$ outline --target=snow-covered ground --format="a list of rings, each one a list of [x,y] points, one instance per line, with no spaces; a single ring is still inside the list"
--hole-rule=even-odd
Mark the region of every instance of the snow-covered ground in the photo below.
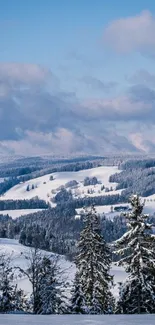
[[[45,210],[43,209],[21,209],[19,210],[6,210],[0,211],[0,215],[8,215],[12,217],[12,219],[15,219],[21,216],[26,215],[40,211]]]
[[[12,259],[12,265],[15,266],[19,266],[24,269],[28,268],[27,267],[27,263],[24,257],[24,253],[25,255],[29,250],[29,248],[20,244],[17,240],[11,239],[0,238],[0,253],[4,252],[7,254],[11,255]],[[70,262],[66,260],[64,256],[60,256],[60,258],[59,262],[60,268],[63,272],[63,277],[70,285],[73,282],[76,269],[75,264]],[[115,286],[112,290],[115,297],[117,298],[118,294],[118,282],[125,280],[126,276],[124,269],[113,264],[112,266],[111,273],[114,277]],[[31,290],[31,285],[27,278],[23,277],[24,278],[18,278],[17,281],[18,286],[22,289],[28,293],[30,293],[32,289]],[[45,254],[52,255],[52,253],[48,253],[44,251],[42,251],[44,255]]]
[[[11,199],[13,200],[18,199],[30,199],[36,196],[46,201],[50,201],[50,198],[54,196],[60,186],[64,185],[68,182],[75,179],[78,183],[77,189],[73,190],[73,195],[82,197],[87,195],[91,196],[98,195],[102,195],[120,193],[120,190],[116,191],[115,189],[117,184],[115,183],[109,183],[109,176],[117,172],[120,172],[116,166],[108,167],[103,166],[95,168],[74,172],[61,172],[52,174],[54,180],[50,180],[51,174],[46,175],[17,185],[12,188],[3,195],[0,199],[4,200]],[[94,186],[84,186],[83,183],[85,177],[96,177],[101,183]],[[114,189],[113,191],[105,192],[105,190],[101,191],[101,186],[102,184],[106,187]],[[93,191],[93,193],[88,194],[88,189]],[[27,191],[27,186],[29,186],[29,191]],[[32,188],[33,185],[33,190]]]
[[[95,209],[98,214],[100,214],[101,218],[104,214],[107,218],[109,218],[113,219],[115,216],[119,216],[119,215],[124,212],[121,212],[115,211],[114,208],[120,206],[118,207],[124,206],[128,206],[128,207],[131,205],[123,203],[125,204],[117,204],[110,206],[112,205],[105,205],[99,206],[95,206]],[[80,208],[76,210],[77,214],[76,217],[77,219],[79,214],[79,217],[81,213],[85,211],[84,210]],[[113,211],[112,213],[111,208],[112,206]]]
[[[0,197],[1,200],[5,200],[10,199],[14,200],[19,199],[30,199],[36,196],[46,201],[50,202],[53,207],[55,204],[51,202],[51,198],[55,196],[58,192],[61,186],[63,186],[70,181],[75,180],[79,183],[76,188],[71,189],[73,196],[77,198],[80,197],[86,197],[104,195],[108,195],[119,194],[123,190],[116,190],[116,183],[109,183],[109,176],[115,173],[119,173],[120,171],[117,166],[102,166],[86,170],[83,170],[75,172],[62,172],[50,174],[16,185]],[[144,213],[154,214],[155,210],[155,194],[146,198],[142,198],[145,202]],[[102,215],[104,213],[107,217],[112,218],[117,215],[120,215],[121,212],[115,212],[111,213],[111,206],[97,206],[95,210]],[[25,215],[39,210],[35,210],[31,209],[29,210],[0,211],[0,214],[8,214],[14,218],[14,219],[22,215]],[[94,186],[84,186],[83,182],[86,177],[96,177],[101,183]],[[110,189],[114,189],[107,192],[104,190],[101,191],[101,186],[103,185]],[[113,208],[117,206],[122,204],[115,204]],[[79,214],[80,209],[78,209],[76,214]],[[50,180],[51,174],[54,179]],[[26,190],[29,185],[29,191]]]
[[[18,240],[2,238],[0,238],[0,253],[4,253],[3,252],[7,255],[11,256],[12,264],[14,266],[18,266],[24,269],[27,269],[28,265],[26,260],[23,256],[29,252],[29,247],[24,246],[20,244],[19,244]],[[58,263],[64,280],[70,283],[68,284],[71,284],[74,279],[75,271],[75,264],[70,262],[66,260],[64,256],[60,256]],[[18,276],[17,283],[18,287],[25,291],[28,295],[32,290],[31,285],[28,279],[24,277],[20,278]],[[42,254],[51,256],[55,255],[50,252],[42,251]]]
[[[56,315],[44,316],[38,315],[40,316],[34,315],[0,315],[0,324],[3,325],[28,325],[26,324],[33,325],[147,325],[154,325],[155,323],[155,315]]]
[[[143,197],[142,200],[143,201],[145,201],[144,212],[145,213],[147,213],[153,215],[155,212],[155,194],[152,195],[147,197]]]
[[[119,204],[109,205],[95,206],[96,211],[101,217],[105,215],[108,218],[113,219],[115,216],[119,216],[125,212],[121,211],[115,211],[114,208],[120,206],[118,207],[125,206],[130,207],[130,204],[125,203],[123,204]],[[155,213],[155,195],[152,195],[152,196],[145,198],[142,197],[142,203],[145,199],[144,213],[152,215]],[[75,219],[80,218],[80,214],[85,211],[81,208],[77,209],[76,208],[77,215],[74,217],[77,218]],[[112,213],[111,209],[112,207],[113,211]],[[127,210],[126,212],[128,212]]]

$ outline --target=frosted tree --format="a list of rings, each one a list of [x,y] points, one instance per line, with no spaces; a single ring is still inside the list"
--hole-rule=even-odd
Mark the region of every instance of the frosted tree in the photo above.
[[[76,314],[83,314],[87,313],[86,307],[86,303],[83,291],[80,283],[79,278],[78,271],[75,276],[74,284],[73,286],[71,299],[70,303],[71,301],[70,307],[71,313]]]
[[[53,256],[52,260],[49,258],[45,256],[42,261],[41,270],[40,288],[40,292],[41,300],[40,309],[37,313],[44,314],[62,314],[66,312],[67,307],[65,303],[65,297],[61,289],[61,281],[57,279],[60,278],[60,271],[57,261],[58,263],[58,258]]]
[[[120,260],[117,264],[124,266],[128,276],[125,282],[121,286],[120,294],[120,298],[118,302],[117,311],[119,313],[126,313],[130,314],[139,313],[151,313],[155,312],[155,241],[155,235],[153,235],[151,231],[152,227],[152,224],[148,223],[148,215],[143,214],[143,210],[144,204],[141,203],[139,196],[133,195],[130,200],[132,212],[126,215],[128,229],[126,233],[119,239],[115,243],[116,253],[120,256]]]
[[[19,290],[15,284],[14,283],[14,269],[13,271],[11,256],[7,256],[6,254],[1,254],[0,257],[0,313],[5,313],[15,311],[26,311],[27,309],[27,300],[22,290]]]
[[[61,283],[59,279],[60,277],[60,270],[58,264],[58,258],[55,254],[52,257],[44,256],[40,250],[36,248],[32,249],[30,251],[24,256],[27,261],[27,270],[17,267],[21,273],[27,276],[32,286],[32,294],[30,304],[32,306],[31,308],[34,314],[48,314],[65,313],[65,303],[63,303],[63,295],[60,289]]]
[[[101,234],[100,219],[95,210],[93,206],[89,211],[86,211],[85,218],[85,226],[80,235],[80,239],[78,245],[78,254],[76,259],[76,263],[80,286],[81,286],[83,294],[85,298],[86,305],[86,309],[90,313],[97,314],[108,313],[109,311],[111,300],[110,286],[112,282],[112,278],[109,274],[110,268],[110,252],[108,247],[106,243]]]

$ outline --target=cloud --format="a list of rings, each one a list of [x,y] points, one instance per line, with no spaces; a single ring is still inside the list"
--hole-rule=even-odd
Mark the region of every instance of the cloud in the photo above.
[[[87,113],[87,117],[97,119],[101,118],[105,120],[117,121],[140,120],[144,120],[144,119],[148,120],[152,119],[152,115],[154,112],[154,99],[152,100],[154,94],[150,94],[150,98],[148,93],[141,93],[142,89],[138,88],[136,93],[136,89],[130,89],[129,93],[125,95],[116,97],[111,99],[110,98],[106,99],[92,99],[87,101],[83,104]],[[154,118],[155,120],[155,115]]]
[[[143,144],[140,146],[129,133],[136,134],[141,125],[146,122],[151,126],[155,121],[154,106],[155,108],[155,91],[147,85],[134,84],[122,95],[112,97],[108,96],[99,98],[89,99],[82,102],[77,99],[75,93],[69,92],[65,92],[58,87],[52,87],[51,81],[53,77],[53,73],[49,70],[41,66],[25,64],[6,64],[0,64],[0,153],[11,153],[31,155],[45,154],[49,153],[66,155],[75,153],[104,154],[107,152],[114,152],[143,150]],[[91,87],[104,88],[109,88],[114,85],[92,78],[85,80],[85,82],[91,82]],[[144,148],[152,148],[150,142],[154,133],[151,133],[148,138]],[[137,124],[135,128],[135,120]]]
[[[146,146],[145,139],[145,138],[143,134],[139,132],[135,133],[131,133],[129,136],[129,137],[134,145],[139,149],[145,152],[147,152],[149,150],[149,146],[147,144]]]
[[[114,89],[117,85],[117,83],[112,81],[110,82],[106,82],[102,81],[99,79],[92,76],[85,76],[79,80],[84,83],[87,86],[94,90],[102,91],[106,93],[108,93]]]
[[[85,66],[89,68],[92,67],[92,61],[91,61],[83,54],[73,50],[74,51],[71,51],[67,54],[66,59],[67,60],[72,61],[76,61]]]
[[[5,141],[0,141],[0,153],[6,150],[11,153],[15,153],[19,155],[23,155],[27,154],[31,155],[48,154],[54,153],[56,155],[64,154],[67,155],[74,153],[84,154],[85,153],[93,153],[91,152],[97,153],[98,149],[95,145],[94,141],[90,137],[83,134],[72,132],[71,130],[63,128],[58,128],[53,132],[42,132],[26,131],[24,137],[18,141],[13,140]]]
[[[15,63],[0,63],[0,82],[7,83],[13,85],[18,84],[29,84],[27,85],[41,84],[47,81],[47,79],[51,78],[52,74],[50,70],[44,67],[35,64]]]
[[[153,124],[151,127],[147,125],[143,125],[143,129],[139,128],[139,130],[131,133],[129,134],[129,138],[134,146],[140,150],[144,151],[142,152],[154,153],[155,149],[155,141],[154,137],[155,127]]]
[[[155,118],[154,110],[155,100],[155,90],[151,88],[144,85],[138,84],[137,85],[133,85],[133,86],[129,88],[128,93],[132,101],[137,105],[137,103],[141,103],[141,107],[143,104],[144,108],[150,109],[150,114],[152,110],[152,112]],[[151,119],[153,117],[151,116],[150,116]],[[149,118],[149,116],[147,117]],[[149,111],[148,112],[149,114]]]
[[[155,74],[153,74],[144,69],[143,69],[136,71],[132,76],[128,77],[126,77],[126,79],[129,83],[136,84],[140,84],[150,87],[155,87]]]
[[[140,52],[144,54],[155,54],[155,17],[148,11],[142,11],[141,13],[135,16],[131,16],[126,18],[121,18],[117,20],[112,21],[106,27],[103,34],[103,42],[116,51],[120,53],[129,53],[135,51]]]

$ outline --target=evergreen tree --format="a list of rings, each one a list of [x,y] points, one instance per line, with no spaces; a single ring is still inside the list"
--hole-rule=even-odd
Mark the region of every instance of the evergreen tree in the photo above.
[[[10,259],[5,257],[5,255],[1,255],[0,258],[0,312],[5,312],[12,311],[13,309],[13,300],[14,288],[12,282],[13,276],[12,272],[12,268],[10,265]]]
[[[132,208],[132,212],[126,215],[128,229],[126,233],[119,239],[115,242],[116,252],[121,258],[118,264],[124,266],[128,276],[124,284],[121,285],[120,290],[120,297],[117,308],[117,312],[124,313],[132,314],[137,313],[151,313],[155,312],[155,279],[154,275],[155,271],[155,253],[154,249],[155,241],[155,235],[151,234],[152,225],[147,221],[148,215],[142,214],[143,210],[144,204],[141,203],[140,199],[137,195],[133,195],[130,200]]]
[[[86,303],[84,295],[80,284],[78,272],[77,272],[75,276],[74,284],[73,286],[71,299],[71,303],[70,310],[71,308],[71,313],[76,314],[83,314],[87,313],[86,307]]]
[[[63,307],[64,308],[65,307],[63,304],[62,297],[62,293],[60,287],[60,283],[58,283],[58,279],[57,278],[59,273],[59,269],[57,265],[58,264],[53,263],[49,258],[45,256],[42,261],[41,266],[40,273],[41,271],[40,278],[40,294],[41,298],[40,309],[37,313],[44,314],[51,314],[64,313]]]
[[[76,263],[81,289],[85,298],[86,304],[86,308],[90,313],[96,314],[109,313],[109,306],[111,298],[110,287],[111,282],[112,284],[112,278],[109,274],[110,266],[110,252],[108,247],[106,243],[101,234],[100,219],[95,210],[93,206],[90,211],[86,211],[85,220],[85,226],[80,235],[80,239],[78,245],[78,254],[76,259]]]
[[[16,311],[24,311],[28,309],[26,297],[24,295],[23,291],[18,289],[16,285],[15,286],[13,282],[14,278],[14,271],[12,267],[11,266],[11,260],[10,256],[7,256],[3,254],[0,257],[0,313],[4,313]]]

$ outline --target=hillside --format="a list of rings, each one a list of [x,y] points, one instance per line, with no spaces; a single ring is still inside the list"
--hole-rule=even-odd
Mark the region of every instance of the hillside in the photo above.
[[[115,190],[118,184],[114,182],[109,182],[109,177],[117,173],[121,173],[121,170],[116,166],[103,166],[74,172],[61,172],[50,174],[45,175],[19,184],[14,186],[3,195],[0,196],[0,200],[22,200],[24,199],[29,200],[36,197],[50,203],[53,208],[56,204],[54,201],[55,196],[64,188],[72,194],[73,199],[84,198],[88,198],[100,196],[112,195],[121,194],[123,189]],[[25,209],[20,210],[10,210],[0,211],[0,214],[8,214],[14,219],[23,215],[29,214],[42,210],[38,209]],[[114,211],[114,209],[119,206],[123,206],[125,204],[113,204],[113,213],[111,213],[111,206],[107,205],[97,206],[96,207],[97,212],[101,214],[105,213],[104,214],[111,218],[112,218],[119,213]],[[146,197],[142,197],[145,202],[145,212],[147,213],[154,214],[155,208],[155,194]],[[88,177],[89,181],[96,177],[97,183],[93,185],[89,185],[85,182]],[[78,215],[82,209],[76,209]],[[73,181],[75,183],[72,186]]]
[[[12,199],[16,200],[25,198],[26,199],[30,199],[36,196],[40,197],[39,198],[50,202],[50,200],[59,189],[60,187],[64,185],[70,181],[76,180],[78,183],[76,188],[77,192],[73,190],[73,194],[81,197],[87,195],[88,190],[94,189],[94,193],[88,195],[99,195],[98,191],[100,191],[102,185],[109,187],[114,189],[113,194],[121,191],[115,191],[116,183],[109,183],[109,176],[119,171],[117,166],[115,167],[107,167],[103,166],[99,167],[75,172],[68,172],[52,173],[53,179],[54,180],[50,180],[51,173],[46,175],[17,185],[12,188],[3,195],[0,199],[4,200]],[[101,183],[94,186],[84,186],[83,184],[85,177],[96,177]],[[107,194],[104,189],[102,193]],[[55,191],[55,193],[51,193],[51,191]]]
[[[29,247],[24,246],[20,244],[17,240],[2,238],[0,238],[0,253],[4,252],[6,255],[10,255],[12,259],[12,265],[15,266],[19,266],[25,269],[27,268],[27,264],[25,258],[24,259],[24,254],[28,253],[29,249]],[[75,269],[75,264],[70,262],[65,259],[65,257],[60,255],[59,264],[61,272],[62,270],[63,278],[71,285],[72,283],[74,278],[76,267]],[[118,294],[118,282],[122,281],[124,280],[126,276],[124,271],[122,267],[118,267],[113,264],[112,266],[111,273],[114,277],[114,281],[115,285],[113,289],[112,290],[115,297],[117,298]],[[28,279],[24,277],[18,277],[18,273],[17,275],[17,283],[18,287],[22,289],[29,294],[30,294],[32,289],[30,283]],[[42,253],[46,255],[53,256],[53,254],[42,250]],[[69,294],[69,291],[66,292]]]
[[[24,246],[20,244],[17,240],[2,238],[0,238],[0,250],[1,254],[3,252],[7,255],[11,256],[12,262],[12,266],[18,266],[24,269],[28,268],[27,267],[27,263],[25,257],[24,259],[24,254],[28,253],[29,251],[29,247]],[[60,257],[58,263],[60,267],[60,269],[63,273],[63,278],[66,279],[71,284],[74,278],[75,271],[75,267],[74,263],[72,263],[66,260],[65,256],[58,256]],[[17,275],[17,282],[18,287],[25,291],[28,294],[30,294],[32,290],[31,285],[28,279],[24,277],[18,277],[18,273]],[[54,256],[54,254],[42,250],[42,255]]]

